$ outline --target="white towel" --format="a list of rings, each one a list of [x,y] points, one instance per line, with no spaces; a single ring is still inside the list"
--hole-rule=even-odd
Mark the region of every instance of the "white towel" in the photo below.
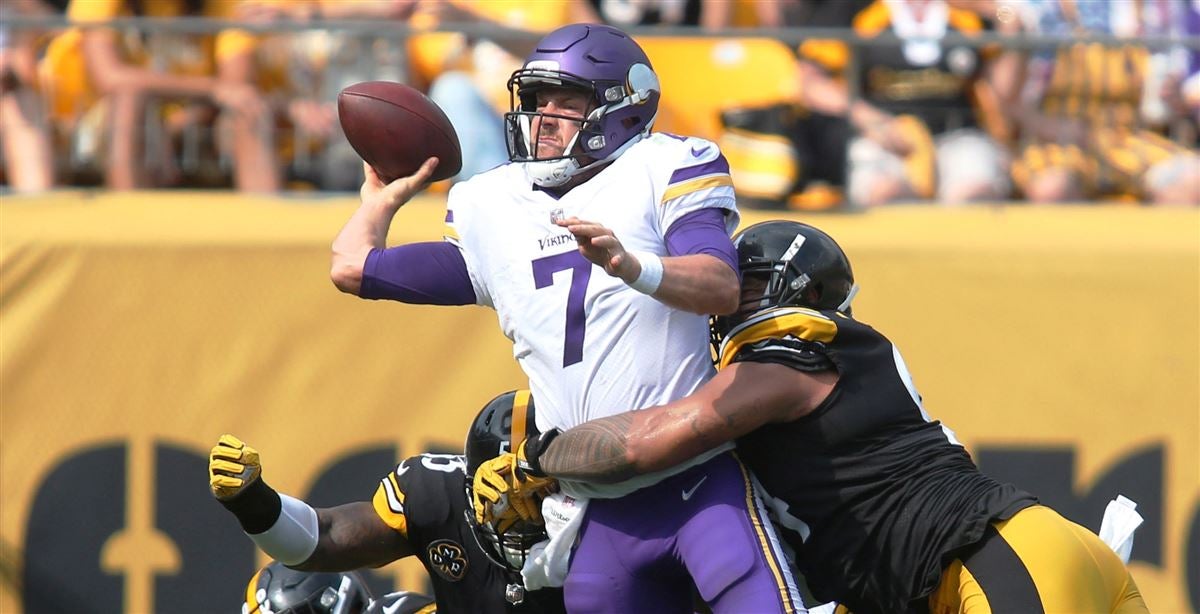
[[[559,492],[546,497],[542,504],[542,512],[549,539],[534,545],[531,549],[522,570],[523,581],[526,589],[530,591],[548,587],[561,587],[565,582],[571,553],[576,541],[588,500],[574,497]]]
[[[1137,503],[1119,494],[1106,508],[1099,533],[1099,537],[1117,553],[1124,563],[1128,563],[1133,543],[1134,533],[1144,520],[1135,510]]]

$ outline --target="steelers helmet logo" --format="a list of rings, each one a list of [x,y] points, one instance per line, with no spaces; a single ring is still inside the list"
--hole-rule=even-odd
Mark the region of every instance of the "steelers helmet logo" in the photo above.
[[[447,580],[453,582],[461,581],[464,577],[468,567],[468,562],[463,547],[455,542],[443,539],[432,542],[428,547],[427,551],[428,559],[433,569],[441,576]]]

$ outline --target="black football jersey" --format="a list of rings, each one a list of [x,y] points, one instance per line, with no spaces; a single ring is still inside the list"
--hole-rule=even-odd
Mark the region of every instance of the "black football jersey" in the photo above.
[[[951,430],[928,417],[901,355],[890,341],[872,328],[836,311],[779,308],[760,313],[732,331],[721,347],[721,366],[746,361],[781,363],[802,371],[837,370],[840,379],[826,400],[810,414],[796,421],[768,425],[740,439],[737,450],[766,490],[783,538],[797,551],[799,565],[816,597],[822,601],[839,600],[857,614],[908,612],[913,602],[934,591],[943,568],[962,548],[979,541],[989,521],[1004,519],[1037,502],[1033,496],[981,474]]]
[[[902,47],[886,46],[867,46],[860,49],[854,72],[847,77],[857,81],[861,96],[874,105],[895,114],[910,114],[921,118],[934,134],[976,125],[972,99],[974,83],[981,77],[984,58],[978,49],[969,46],[945,45],[936,40],[907,42]],[[869,38],[878,36],[894,29],[888,5],[876,1],[853,19],[853,28],[858,35]],[[985,24],[970,11],[949,7],[945,29],[972,36],[983,30]]]
[[[511,573],[491,561],[482,550],[465,519],[469,505],[465,489],[466,461],[462,455],[422,454],[408,458],[382,479],[373,499],[373,507],[383,521],[406,536],[432,580],[437,613],[444,614],[565,613],[561,588],[526,592],[523,603],[513,606],[506,601],[506,590],[510,584],[520,584],[520,574]]]

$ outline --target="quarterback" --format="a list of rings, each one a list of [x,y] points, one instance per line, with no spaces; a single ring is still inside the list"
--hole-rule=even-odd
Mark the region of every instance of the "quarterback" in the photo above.
[[[1029,494],[981,474],[951,430],[928,416],[901,354],[885,336],[851,316],[850,303],[857,289],[844,251],[825,233],[798,222],[776,221],[750,226],[735,237],[743,280],[742,308],[733,316],[713,318],[713,336],[718,348],[720,373],[692,396],[665,405],[607,417],[559,434],[552,431],[528,438],[511,454],[516,478],[555,476],[612,482],[655,470],[737,438],[739,453],[761,482],[783,535],[799,554],[799,567],[818,601],[837,601],[856,614],[1027,612],[1145,613],[1148,609],[1122,560],[1092,532],[1067,520]],[[496,476],[477,473],[476,480],[487,484]]]
[[[512,108],[504,119],[511,162],[456,184],[448,196],[446,241],[386,247],[386,233],[393,216],[429,176],[437,160],[431,159],[415,174],[384,186],[369,168],[360,207],[333,242],[332,279],[339,289],[366,298],[441,305],[481,305],[493,308],[539,403],[537,427],[565,429],[618,411],[670,402],[693,392],[714,374],[708,346],[707,314],[733,312],[739,295],[731,232],[739,220],[727,161],[712,141],[651,133],[661,94],[658,79],[640,45],[614,27],[581,24],[564,27],[547,35],[509,80]],[[795,588],[744,468],[725,445],[684,459],[655,473],[607,485],[561,481],[565,494],[589,500],[564,588],[569,609],[620,612],[662,607],[664,612],[687,611],[691,584],[715,611],[792,611],[798,608]]]

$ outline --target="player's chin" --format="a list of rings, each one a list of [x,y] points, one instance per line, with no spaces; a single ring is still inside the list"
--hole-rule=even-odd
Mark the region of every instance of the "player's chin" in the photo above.
[[[537,146],[537,160],[546,160],[561,157],[564,152],[564,147],[542,143]]]

